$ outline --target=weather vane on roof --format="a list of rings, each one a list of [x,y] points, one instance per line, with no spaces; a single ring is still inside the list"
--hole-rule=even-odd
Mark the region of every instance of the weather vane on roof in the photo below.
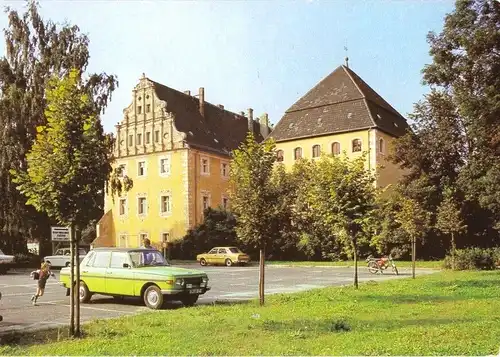
[[[348,53],[348,49],[347,46],[344,46],[345,54],[346,52],[345,60],[345,64],[347,68],[349,68],[349,64],[348,63],[349,59],[347,53]]]

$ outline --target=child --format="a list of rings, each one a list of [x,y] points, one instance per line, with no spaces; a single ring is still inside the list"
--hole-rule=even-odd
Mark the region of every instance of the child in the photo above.
[[[50,271],[50,264],[43,262],[40,269],[34,272],[32,272],[32,276],[36,279],[38,274],[38,285],[37,289],[36,294],[32,296],[31,300],[34,306],[36,306],[37,298],[43,296],[46,283],[50,276],[54,277],[55,279],[55,275]]]

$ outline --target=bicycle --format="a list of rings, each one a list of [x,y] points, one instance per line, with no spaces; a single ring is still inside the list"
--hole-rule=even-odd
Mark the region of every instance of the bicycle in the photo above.
[[[397,275],[399,275],[398,270],[394,261],[390,255],[388,257],[374,258],[374,257],[370,255],[366,260],[369,272],[373,274],[380,273],[382,274],[384,270],[388,269],[390,265],[392,269],[392,272],[396,274]]]

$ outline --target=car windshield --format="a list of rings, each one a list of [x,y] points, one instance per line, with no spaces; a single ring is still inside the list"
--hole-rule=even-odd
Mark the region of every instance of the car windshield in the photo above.
[[[132,262],[134,267],[155,266],[168,266],[170,265],[166,259],[162,255],[159,251],[151,250],[146,250],[142,251],[133,251],[129,253]]]
[[[228,249],[233,253],[239,253],[241,252],[238,248],[232,247]]]

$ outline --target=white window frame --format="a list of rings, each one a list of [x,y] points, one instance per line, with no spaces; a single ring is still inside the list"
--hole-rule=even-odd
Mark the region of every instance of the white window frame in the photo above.
[[[163,230],[160,234],[160,241],[163,243],[170,243],[171,241],[171,237],[170,232],[164,231]],[[163,239],[165,238],[164,235],[167,235],[167,240]]]
[[[128,248],[128,235],[124,233],[120,233],[118,237],[118,247],[127,248]],[[124,238],[124,246],[122,243],[122,238]]]
[[[342,152],[342,146],[340,142],[338,141],[334,141],[330,143],[330,150],[332,155],[340,155]],[[333,148],[333,146],[336,142],[339,146],[339,150],[338,154],[334,153]]]
[[[228,162],[224,161],[222,161],[220,165],[220,171],[221,177],[225,179],[229,178],[230,174],[230,164]],[[224,164],[226,167],[226,174],[224,174]]]
[[[128,204],[127,199],[126,197],[121,197],[119,198],[118,207],[119,205],[118,210],[119,216],[122,217],[127,215],[128,208]],[[121,202],[124,201],[124,210],[122,214],[121,210]]]
[[[123,167],[123,169],[121,175],[118,177],[122,178],[126,176],[127,174],[127,164],[125,163],[119,163],[118,166],[118,168]]]
[[[143,178],[147,176],[147,160],[145,159],[140,159],[142,160],[137,160],[137,177],[139,178]],[[144,171],[142,175],[139,174],[140,170],[140,164],[143,163],[144,163]]]
[[[315,145],[312,145],[311,149],[311,153],[312,155],[311,154],[312,159],[319,159],[321,156],[322,149],[321,144],[314,144]],[[319,148],[319,154],[318,156],[314,156],[314,149],[317,145]]]
[[[159,203],[160,207],[159,208],[160,216],[168,216],[172,214],[172,196],[170,192],[161,192],[160,195],[159,199]],[[169,200],[168,205],[169,210],[167,211],[163,211],[163,197],[168,197]]]
[[[204,207],[204,197],[207,197],[208,199],[208,206],[207,208],[210,208],[211,206],[211,195],[209,191],[201,191],[201,199],[200,201],[201,205],[201,209],[203,213],[206,208]]]
[[[149,239],[149,233],[145,231],[140,231],[138,234],[138,247],[140,247],[142,246],[143,238],[145,238]],[[143,237],[144,236],[146,237]]]
[[[295,147],[293,150],[293,157],[294,161],[300,160],[300,159],[304,158],[304,153],[303,148],[299,146],[300,147]],[[296,156],[296,150],[299,149],[300,149],[300,156],[298,159]]]
[[[206,156],[201,156],[200,159],[200,174],[205,176],[209,176],[210,174],[210,158]],[[207,170],[205,173],[204,168],[203,161],[206,160],[207,162]]]
[[[141,195],[137,196],[137,214],[139,217],[143,217],[147,216],[148,210],[148,203],[147,196],[145,195]],[[141,198],[145,200],[145,205],[144,210],[141,214],[140,211],[140,206],[141,208],[140,202]]]
[[[158,160],[158,165],[159,175],[162,177],[167,177],[171,175],[171,155],[162,155],[164,156],[160,156]],[[163,173],[161,172],[162,168],[162,160],[167,160],[167,168],[166,172]]]
[[[386,150],[386,142],[384,138],[383,137],[379,137],[377,140],[377,146],[378,150],[377,150],[380,154],[384,155]],[[382,142],[382,145],[379,144]]]
[[[350,143],[351,148],[349,149],[351,149],[351,153],[362,153],[363,151],[363,141],[362,139],[358,137],[359,138],[353,138]],[[353,148],[353,144],[355,140],[359,140],[361,144],[361,150],[359,151],[354,151]]]

